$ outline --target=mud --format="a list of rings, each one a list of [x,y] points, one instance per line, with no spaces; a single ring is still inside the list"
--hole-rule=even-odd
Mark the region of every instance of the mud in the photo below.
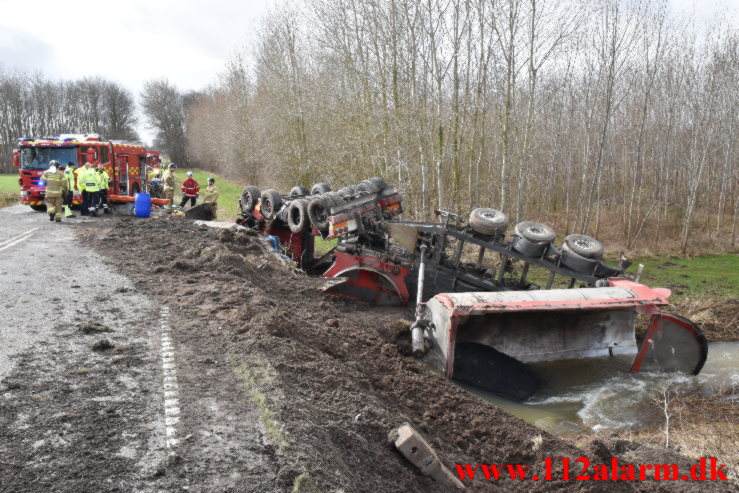
[[[78,227],[80,237],[136,282],[137,289],[152,293],[171,308],[172,336],[179,347],[184,407],[189,410],[182,427],[195,435],[178,446],[177,454],[185,459],[168,462],[164,476],[170,485],[197,485],[201,490],[284,491],[300,485],[296,491],[391,491],[427,492],[444,491],[440,486],[418,472],[385,443],[389,431],[407,421],[421,431],[450,468],[455,464],[531,464],[530,473],[544,475],[543,459],[588,456],[593,463],[609,461],[611,456],[623,456],[622,462],[692,464],[691,460],[673,453],[620,440],[592,443],[581,449],[544,432],[466,392],[409,356],[405,333],[408,324],[397,321],[411,313],[395,309],[375,309],[321,294],[325,282],[287,270],[273,255],[265,254],[260,239],[246,232],[221,232],[194,224],[183,218],[139,220],[112,217],[105,226],[84,224]],[[477,480],[473,490],[566,491],[732,491],[724,484],[637,482],[532,481],[495,484]],[[261,436],[248,431],[250,421],[260,422]]]

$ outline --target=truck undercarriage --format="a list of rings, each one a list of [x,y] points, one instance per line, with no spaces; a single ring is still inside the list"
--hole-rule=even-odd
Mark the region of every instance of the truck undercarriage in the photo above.
[[[629,354],[635,356],[631,371],[648,370],[699,372],[707,356],[707,343],[697,326],[685,319],[661,312],[659,307],[668,305],[669,289],[652,289],[638,283],[640,271],[633,277],[624,273],[630,264],[623,255],[618,267],[602,262],[603,246],[593,238],[582,235],[568,235],[559,247],[555,246],[556,233],[544,224],[528,221],[520,223],[507,235],[507,216],[493,209],[474,209],[467,220],[447,211],[436,211],[438,222],[403,221],[402,196],[378,177],[332,192],[323,183],[315,186],[312,194],[298,186],[288,195],[247,185],[239,201],[242,217],[238,222],[274,238],[283,252],[309,274],[344,279],[325,290],[331,294],[376,305],[404,305],[416,300],[416,319],[412,327],[413,351],[419,356],[429,353],[427,359],[448,376],[485,387],[491,372],[505,371],[511,359],[518,363]],[[337,239],[336,247],[320,258],[314,256],[314,238]],[[638,314],[651,316],[647,336],[638,348],[635,335]],[[567,288],[553,289],[556,275],[565,279]],[[530,280],[536,270],[538,284]]]

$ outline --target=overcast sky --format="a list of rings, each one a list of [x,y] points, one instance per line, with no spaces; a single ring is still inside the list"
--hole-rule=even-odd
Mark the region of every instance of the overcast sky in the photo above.
[[[0,63],[6,67],[42,71],[52,78],[74,79],[97,75],[120,82],[138,96],[145,80],[167,77],[182,90],[198,89],[208,85],[223,66],[225,60],[239,48],[248,44],[253,28],[274,0],[66,0],[0,0]],[[668,0],[674,11],[694,11],[698,21],[706,21],[729,8],[733,11],[733,22],[736,27],[739,0]],[[145,140],[150,140],[151,134],[141,123],[139,130]]]

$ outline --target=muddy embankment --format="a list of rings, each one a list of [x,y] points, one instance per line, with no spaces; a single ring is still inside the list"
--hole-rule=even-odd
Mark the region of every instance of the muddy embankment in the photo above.
[[[445,491],[437,484],[417,472],[406,460],[385,444],[389,431],[407,421],[421,431],[451,468],[455,464],[530,464],[530,474],[544,475],[543,459],[588,456],[593,463],[608,462],[613,455],[632,463],[675,463],[689,468],[693,460],[661,449],[650,448],[618,439],[585,443],[580,448],[550,435],[463,390],[409,356],[403,338],[407,325],[397,321],[402,312],[378,310],[321,294],[325,281],[289,271],[274,255],[265,254],[259,238],[245,232],[220,231],[197,226],[183,218],[141,220],[117,218],[103,224],[79,226],[79,234],[137,284],[171,307],[173,336],[178,345],[197,345],[200,356],[228,362],[240,385],[224,380],[209,391],[235,401],[251,401],[258,410],[266,436],[283,466],[277,478],[286,491],[298,484],[300,491]],[[712,491],[731,490],[724,485],[681,482],[607,482],[559,481],[493,482],[476,481],[474,490],[557,491],[701,491],[709,486]]]

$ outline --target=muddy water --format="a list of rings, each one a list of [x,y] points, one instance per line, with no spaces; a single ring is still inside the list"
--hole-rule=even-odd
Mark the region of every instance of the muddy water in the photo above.
[[[541,389],[527,401],[518,403],[463,385],[462,386],[515,415],[552,433],[566,433],[586,430],[635,429],[649,424],[659,419],[659,409],[652,401],[659,388],[668,382],[682,391],[695,391],[710,394],[723,387],[739,387],[739,341],[711,343],[709,347],[708,359],[701,373],[697,376],[687,375],[647,373],[631,374],[629,371],[633,357],[619,357],[548,363],[534,366],[533,371],[541,382]]]

